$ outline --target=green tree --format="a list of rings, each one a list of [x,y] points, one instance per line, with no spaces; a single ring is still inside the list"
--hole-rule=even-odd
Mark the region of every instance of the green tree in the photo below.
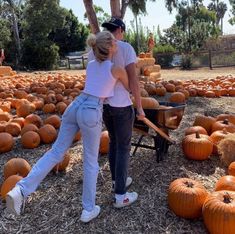
[[[32,69],[52,69],[56,63],[58,58],[58,54],[59,48],[56,44],[49,39],[49,34],[53,31],[62,26],[64,21],[63,10],[59,5],[59,0],[43,0],[39,1],[35,0],[29,0],[27,3],[24,14],[24,20],[23,35],[25,39],[23,44],[24,48],[23,55],[23,64],[28,67]]]
[[[9,23],[7,20],[0,18],[0,49],[2,48],[6,48],[7,46],[11,41],[11,34],[10,30]]]
[[[63,9],[64,19],[64,24],[60,27],[53,31],[49,34],[49,39],[53,41],[58,47],[59,45],[59,52],[60,56],[63,56],[69,52],[85,50],[86,44],[86,39],[89,33],[89,31],[87,27],[78,21],[77,17],[73,14],[72,10]]]
[[[230,17],[229,22],[231,25],[235,25],[235,0],[229,0],[231,7],[231,11],[230,9],[231,15],[231,19]]]

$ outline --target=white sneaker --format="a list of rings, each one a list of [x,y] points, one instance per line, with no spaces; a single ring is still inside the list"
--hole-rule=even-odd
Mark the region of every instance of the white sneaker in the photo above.
[[[133,180],[131,177],[127,177],[126,182],[126,188],[127,188],[132,184]],[[112,192],[116,191],[115,190],[115,183],[113,180],[112,187]]]
[[[81,215],[80,220],[85,223],[89,222],[90,221],[98,216],[100,212],[100,206],[96,205],[92,211],[83,210]]]
[[[24,208],[25,204],[25,200],[22,194],[19,186],[15,186],[11,191],[7,193],[6,198],[6,205],[9,212],[18,215],[20,215]]]
[[[128,191],[125,195],[123,200],[121,201],[117,201],[117,199],[113,205],[116,208],[120,208],[131,205],[133,203],[137,200],[138,196],[139,195],[135,192],[128,193]]]

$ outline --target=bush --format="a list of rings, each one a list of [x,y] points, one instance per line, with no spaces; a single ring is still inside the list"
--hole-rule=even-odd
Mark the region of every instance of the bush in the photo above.
[[[182,54],[182,58],[181,65],[182,69],[188,69],[192,68],[192,56],[188,54],[184,54],[183,56]]]
[[[24,44],[23,51],[22,63],[29,69],[38,70],[49,70],[54,69],[58,61],[59,57],[58,50],[59,52],[59,47],[55,44],[49,41],[42,41],[41,43],[35,44],[32,43],[28,41],[27,40]]]

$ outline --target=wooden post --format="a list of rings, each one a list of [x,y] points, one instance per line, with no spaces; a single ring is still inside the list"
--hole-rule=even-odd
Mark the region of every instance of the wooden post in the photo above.
[[[71,69],[70,64],[70,59],[68,58],[67,57],[69,69]]]
[[[83,69],[85,69],[85,65],[84,56],[82,56],[82,59]]]
[[[211,50],[209,50],[209,64],[210,70],[214,69],[212,67],[211,54]]]

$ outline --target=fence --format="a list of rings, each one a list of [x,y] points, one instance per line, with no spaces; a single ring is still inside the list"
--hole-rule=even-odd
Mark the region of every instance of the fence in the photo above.
[[[61,68],[68,69],[85,69],[86,67],[87,60],[87,56],[85,55],[81,55],[83,56],[67,56],[66,58],[62,59],[60,59],[58,65],[61,70]]]
[[[231,49],[233,50],[213,51],[202,51],[195,53],[190,54],[191,56],[192,67],[195,68],[205,67],[209,67],[212,69],[218,67],[224,67],[235,66],[235,49]],[[159,64],[164,68],[168,67],[177,67],[181,66],[182,58],[183,54],[179,53],[157,53],[155,54],[156,62]]]

